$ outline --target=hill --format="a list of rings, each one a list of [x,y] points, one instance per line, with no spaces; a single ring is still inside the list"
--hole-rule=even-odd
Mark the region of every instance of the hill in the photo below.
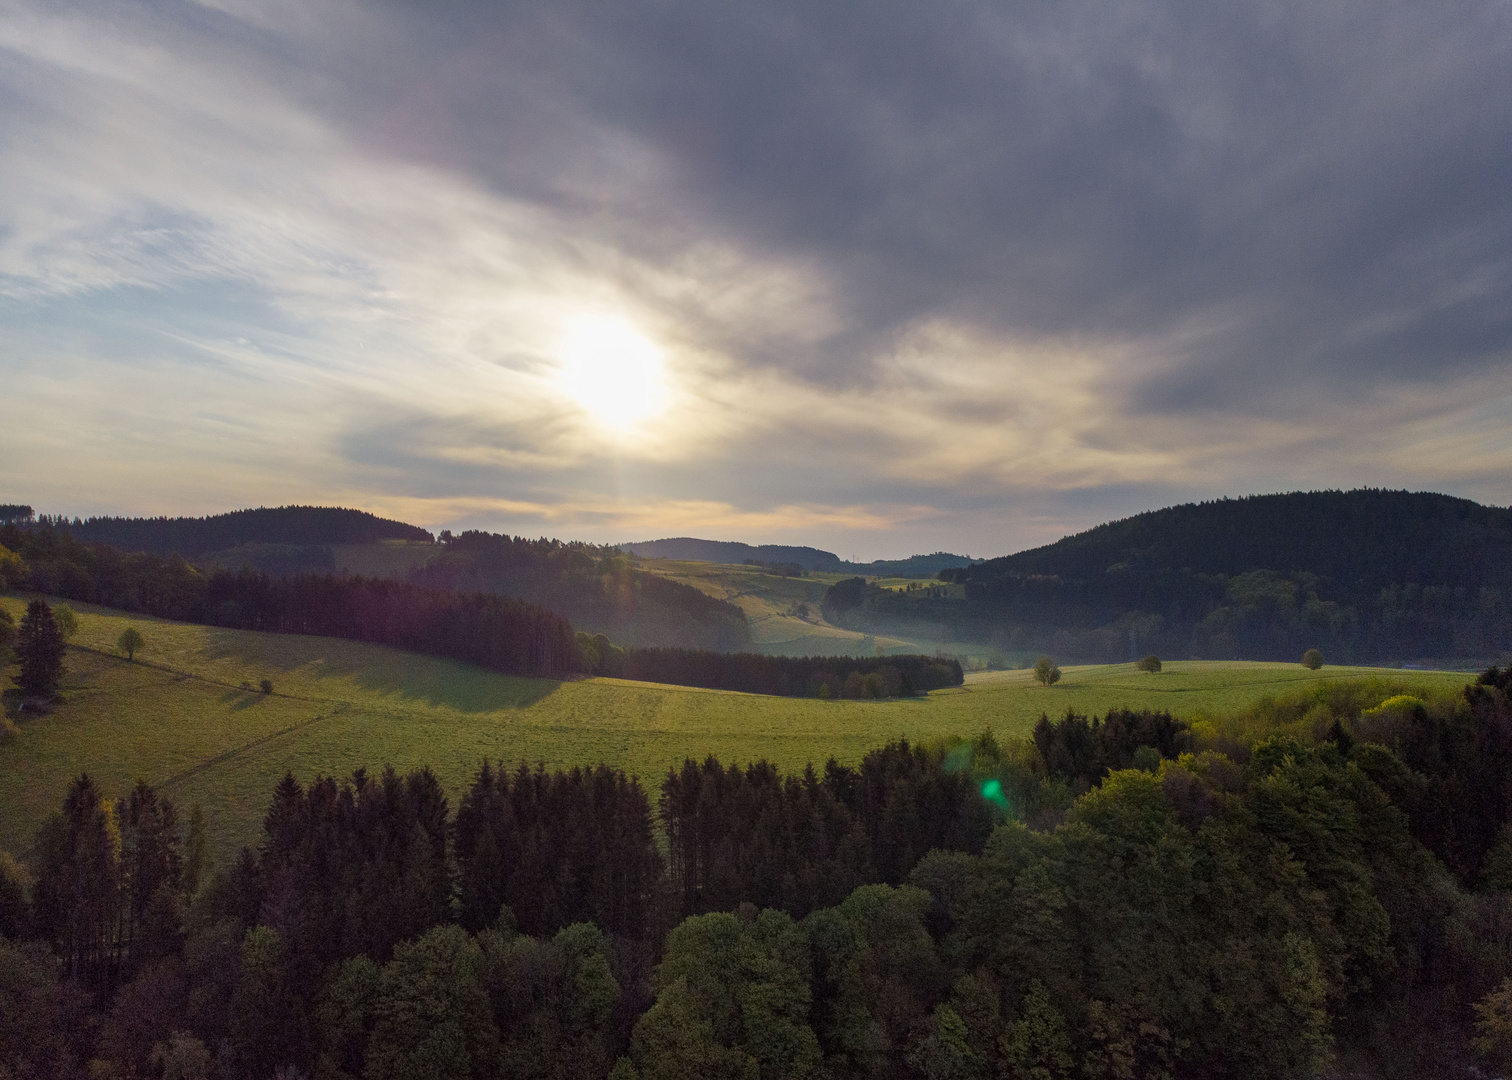
[[[1363,489],[1267,495],[1175,506],[1108,523],[1043,547],[984,562],[956,576],[957,581],[986,583],[1006,578],[1051,575],[1069,579],[1091,579],[1099,575],[1138,575],[1173,570],[1203,574],[1235,575],[1256,570],[1306,571],[1339,583],[1342,588],[1371,592],[1395,583],[1414,582],[1423,587],[1505,588],[1512,584],[1512,511],[1440,494]]]
[[[834,553],[810,547],[774,545],[751,545],[743,543],[680,537],[618,545],[620,549],[644,558],[735,565],[751,563],[775,567],[794,565],[807,571],[830,573],[858,573],[874,576],[933,577],[942,569],[968,566],[979,561],[969,557],[940,552],[897,560],[879,560],[868,563],[843,561]]]
[[[17,549],[30,554],[37,580],[27,587],[73,594],[76,598],[125,603],[64,586],[97,559],[85,545],[104,545],[99,556],[120,565],[122,551],[133,557],[178,555],[205,571],[251,569],[283,580],[301,575],[351,574],[395,580],[432,589],[486,593],[526,601],[572,621],[578,629],[606,635],[618,645],[739,651],[750,646],[750,629],[740,607],[635,567],[615,548],[476,532],[445,534],[439,544],[424,530],[357,511],[330,508],[288,507],[275,510],[249,510],[202,519],[144,519],[100,518],[72,522],[50,517],[1,526]],[[157,611],[180,618],[182,611]]]
[[[825,612],[840,625],[908,636],[930,622],[959,637],[990,639],[1008,650],[1049,650],[1063,657],[1124,660],[1141,651],[1210,658],[1290,659],[1316,645],[1331,657],[1356,662],[1430,661],[1481,666],[1512,648],[1512,511],[1438,494],[1361,490],[1270,495],[1177,506],[1110,523],[1047,546],[939,574],[949,588],[895,592],[851,585],[827,598]]]
[[[739,542],[706,540],[687,537],[619,544],[622,550],[645,558],[732,564],[742,564],[749,560],[772,564],[792,563],[806,570],[836,572],[844,569],[841,560],[833,553],[810,547],[775,545],[751,545]]]
[[[444,535],[440,552],[407,573],[410,582],[438,589],[487,592],[526,599],[570,619],[578,630],[605,635],[620,646],[700,648],[726,652],[750,648],[752,631],[740,607],[689,586],[637,568],[615,548],[470,531],[457,536]]]
[[[1241,707],[1260,698],[1319,684],[1365,683],[1383,698],[1398,692],[1451,692],[1466,682],[1465,675],[1326,667],[1316,673],[1295,665],[1177,663],[1153,677],[1125,665],[1066,669],[1062,683],[1046,690],[1026,670],[969,675],[965,686],[901,701],[836,701],[771,697],[597,678],[563,681],[517,678],[373,645],[328,638],[257,633],[170,622],[77,604],[79,630],[70,645],[63,703],[47,716],[20,720],[18,733],[0,741],[0,850],[24,851],[41,820],[58,806],[71,779],[87,770],[110,796],[123,795],[136,778],[160,784],[182,805],[202,804],[221,866],[238,845],[255,841],[272,787],[287,770],[302,781],[389,762],[402,770],[429,764],[455,799],[485,756],[506,763],[543,761],[551,768],[607,762],[640,776],[655,794],[667,769],[687,756],[742,763],[763,757],[790,771],[834,757],[850,765],[889,738],[929,739],[977,733],[990,726],[1000,735],[1028,734],[1041,713],[1100,712],[1119,706],[1168,709],[1181,718]],[[132,664],[115,654],[114,642],[127,624],[138,626],[147,642]],[[0,604],[19,617],[23,600],[0,595]],[[266,677],[273,685],[270,695],[253,690]]]
[[[105,543],[125,551],[194,557],[247,544],[304,545],[370,544],[385,540],[433,542],[434,536],[424,529],[352,509],[306,506],[247,509],[207,517],[153,518],[96,517],[87,519],[41,518],[38,523],[66,529],[81,541]]]

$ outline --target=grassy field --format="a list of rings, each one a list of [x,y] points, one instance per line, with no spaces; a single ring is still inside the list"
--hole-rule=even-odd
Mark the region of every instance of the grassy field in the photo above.
[[[19,733],[0,743],[0,847],[23,854],[40,820],[58,807],[71,777],[88,770],[108,793],[123,794],[138,777],[163,786],[184,808],[197,802],[206,809],[215,856],[223,860],[241,844],[256,841],[273,786],[287,770],[305,781],[320,773],[343,776],[360,766],[433,767],[455,800],[485,755],[509,763],[542,761],[551,767],[609,762],[640,776],[655,793],[665,769],[687,756],[714,754],[726,762],[766,757],[787,769],[835,757],[850,764],[888,739],[970,735],[990,725],[1000,736],[1025,733],[1042,712],[1103,712],[1114,706],[1165,708],[1184,718],[1233,708],[1321,680],[1380,679],[1382,697],[1408,688],[1420,693],[1448,692],[1467,681],[1464,674],[1326,667],[1317,673],[1286,664],[1177,662],[1157,676],[1137,672],[1129,665],[1068,668],[1059,686],[1040,688],[1027,670],[970,675],[966,685],[913,700],[872,702],[777,698],[603,679],[560,682],[511,678],[455,663],[334,639],[260,634],[170,623],[75,604],[80,629],[70,645],[63,703],[48,716],[19,720]],[[133,664],[114,654],[114,642],[128,622],[139,627],[147,642]],[[19,618],[24,601],[0,596],[0,603]],[[273,694],[247,690],[267,677]]]
[[[884,636],[873,636],[833,626],[825,620],[819,608],[826,590],[835,582],[854,575],[812,572],[805,577],[785,577],[756,566],[656,559],[640,562],[641,569],[696,587],[714,597],[736,603],[746,614],[751,627],[755,650],[775,655],[874,655],[878,647],[889,653],[917,652],[934,653],[940,646],[938,642],[922,642]]]

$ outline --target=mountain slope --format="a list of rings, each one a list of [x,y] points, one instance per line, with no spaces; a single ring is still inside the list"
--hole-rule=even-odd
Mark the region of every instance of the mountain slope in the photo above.
[[[1217,659],[1293,659],[1308,647],[1321,647],[1330,658],[1355,662],[1433,661],[1480,665],[1512,649],[1512,511],[1437,494],[1359,490],[1267,495],[1166,508],[1097,527],[1044,547],[942,573],[948,587],[901,593],[849,585],[826,599],[826,613],[845,626],[883,632],[928,619],[956,637],[992,640],[1005,650],[1044,651],[1078,659],[1125,660],[1142,651]]]
[[[1260,569],[1287,572],[1301,570],[1369,588],[1411,581],[1423,586],[1476,587],[1512,583],[1512,511],[1445,495],[1364,489],[1268,495],[1176,506],[1105,524],[1047,546],[988,561],[956,576],[956,580],[986,582],[1008,575],[1053,575],[1082,578],[1108,573],[1183,569],[1200,573],[1233,575]]]

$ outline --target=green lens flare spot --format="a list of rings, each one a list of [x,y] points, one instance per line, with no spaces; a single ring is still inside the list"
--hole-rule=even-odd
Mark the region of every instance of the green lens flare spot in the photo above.
[[[984,798],[1005,807],[1006,801],[1000,781],[993,778],[983,783],[981,793]]]

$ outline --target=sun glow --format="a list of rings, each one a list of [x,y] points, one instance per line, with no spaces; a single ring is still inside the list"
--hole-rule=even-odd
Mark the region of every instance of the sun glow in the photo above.
[[[628,322],[616,317],[582,317],[570,323],[562,341],[557,382],[561,390],[600,425],[623,433],[663,412],[669,402],[666,372],[661,350]]]

